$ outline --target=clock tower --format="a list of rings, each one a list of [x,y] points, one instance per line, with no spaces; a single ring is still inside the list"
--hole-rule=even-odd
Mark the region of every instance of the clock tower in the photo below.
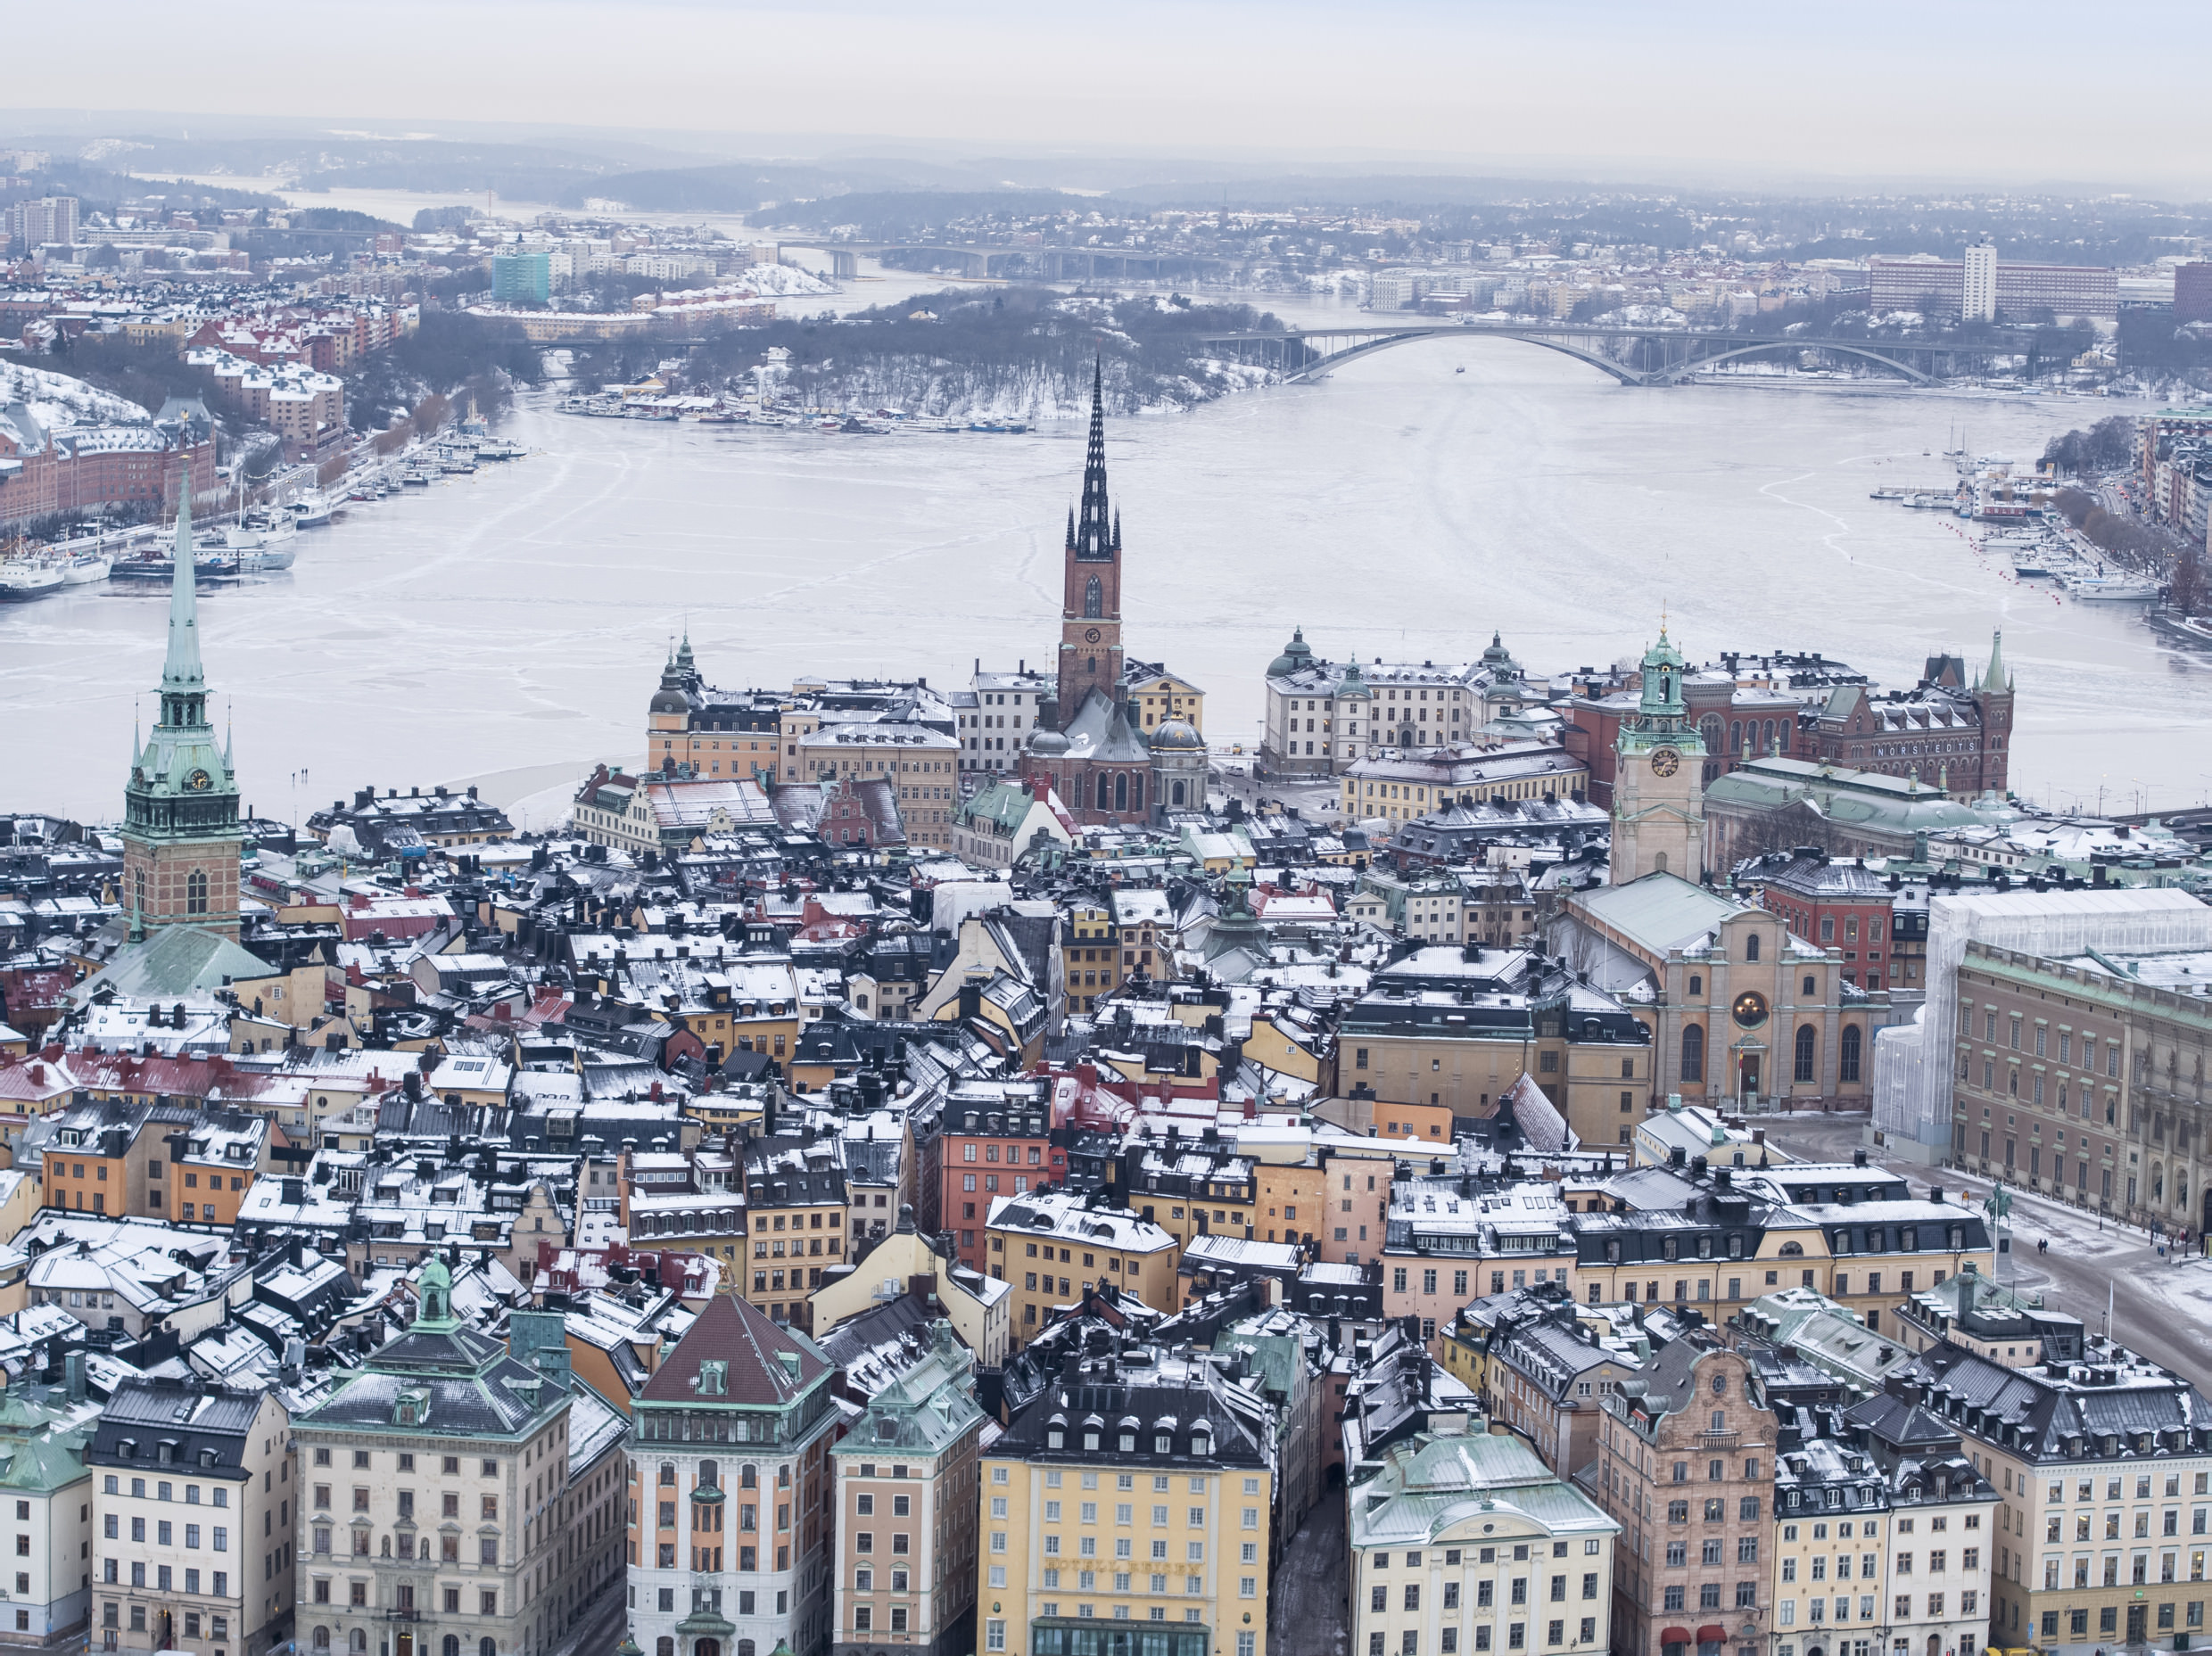
[[[1658,642],[1647,651],[1641,663],[1642,689],[1638,714],[1623,721],[1618,737],[1610,865],[1612,884],[1624,884],[1654,872],[1668,872],[1696,883],[1703,875],[1704,823],[1702,807],[1703,741],[1687,715],[1683,692],[1684,660],[1663,628]]]
[[[1102,367],[1094,364],[1094,394],[1079,511],[1070,513],[1064,554],[1063,627],[1057,666],[1057,710],[1059,727],[1063,732],[1076,721],[1093,689],[1112,702],[1121,684],[1124,664],[1119,596],[1121,540],[1118,515],[1110,508],[1103,450]]]
[[[196,925],[235,941],[239,931],[239,874],[242,841],[238,794],[227,745],[219,745],[210,722],[197,628],[188,474],[180,494],[165,664],[160,691],[160,720],[135,758],[126,792],[123,908],[132,933],[169,925]]]

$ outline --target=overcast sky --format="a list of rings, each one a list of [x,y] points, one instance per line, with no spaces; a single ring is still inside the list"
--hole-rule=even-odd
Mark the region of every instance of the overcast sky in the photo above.
[[[1853,4],[1484,4],[1102,0],[1076,4],[815,0],[808,4],[673,0],[391,0],[373,7],[228,0],[211,7],[106,0],[93,12],[54,4],[19,6],[7,27],[10,101],[21,107],[266,113],[428,131],[458,119],[788,135],[795,155],[822,134],[877,135],[931,145],[1281,156],[1286,161],[1431,160],[1505,171],[1537,160],[1657,175],[1685,162],[1716,176],[2089,182],[2170,194],[2212,190],[2207,112],[2212,4],[1984,4],[1981,0],[1858,0]]]

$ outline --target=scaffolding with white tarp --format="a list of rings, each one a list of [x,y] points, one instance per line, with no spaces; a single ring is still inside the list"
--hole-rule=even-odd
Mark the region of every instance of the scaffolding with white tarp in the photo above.
[[[1955,1067],[1950,1046],[1959,1026],[1957,972],[1970,943],[2050,959],[2076,956],[2093,949],[2108,953],[2162,952],[2212,947],[2212,909],[2187,892],[2168,888],[2093,889],[1937,895],[1930,899],[1926,969],[1927,1001],[1912,1022],[1883,1028],[1875,1036],[1873,1125],[1890,1143],[1917,1143],[1931,1159],[1942,1158],[1952,1142]]]

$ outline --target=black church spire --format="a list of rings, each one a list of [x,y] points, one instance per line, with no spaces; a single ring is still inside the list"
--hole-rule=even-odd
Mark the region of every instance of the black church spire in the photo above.
[[[1118,540],[1118,529],[1108,499],[1104,455],[1102,392],[1102,359],[1095,359],[1091,417],[1080,508],[1071,544],[1078,558],[1101,561],[1111,558]]]

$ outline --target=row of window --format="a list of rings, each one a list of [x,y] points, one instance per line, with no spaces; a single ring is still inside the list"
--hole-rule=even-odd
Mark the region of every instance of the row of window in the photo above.
[[[1529,1577],[1513,1577],[1508,1579],[1510,1605],[1529,1603]],[[1563,1602],[1567,1600],[1571,1577],[1557,1573],[1549,1578],[1548,1602]],[[1442,1584],[1440,1607],[1448,1611],[1461,1608],[1461,1582],[1450,1581]],[[1402,1590],[1402,1610],[1410,1612],[1420,1611],[1423,1589],[1420,1584],[1407,1584]],[[1492,1607],[1496,1583],[1488,1578],[1476,1581],[1475,1609]],[[1390,1609],[1388,1586],[1375,1585],[1370,1587],[1370,1611],[1382,1614]],[[1598,1573],[1587,1571],[1581,1575],[1580,1597],[1586,1602],[1599,1598]]]
[[[1461,1628],[1447,1626],[1440,1630],[1438,1649],[1441,1656],[1453,1656],[1461,1650]],[[1516,1621],[1506,1623],[1505,1650],[1527,1649],[1527,1623]],[[1405,1629],[1399,1635],[1398,1656],[1421,1656],[1421,1635],[1418,1629]],[[1555,1648],[1566,1644],[1565,1619],[1550,1619],[1546,1626],[1545,1648]],[[1479,1652],[1493,1650],[1494,1627],[1487,1623],[1475,1626],[1471,1650]],[[1597,1618],[1581,1618],[1575,1644],[1589,1646],[1597,1640]],[[1385,1634],[1380,1630],[1369,1632],[1367,1656],[1388,1656]]]

